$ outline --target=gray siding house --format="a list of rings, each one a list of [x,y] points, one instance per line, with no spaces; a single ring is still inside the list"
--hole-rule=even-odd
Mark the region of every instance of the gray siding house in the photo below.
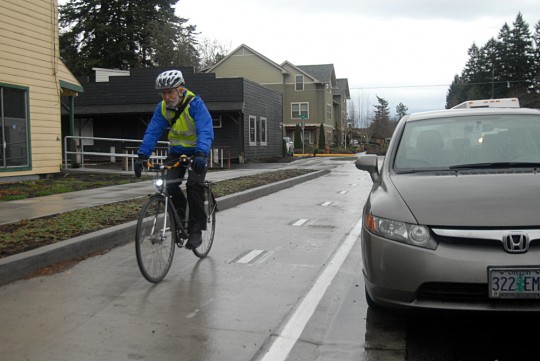
[[[215,135],[214,148],[229,149],[232,161],[244,162],[253,160],[282,157],[282,97],[280,93],[242,77],[218,79],[211,73],[195,73],[192,67],[177,67],[183,73],[187,88],[201,96],[213,118]],[[96,69],[95,77],[79,80],[86,91],[78,96],[75,103],[75,122],[73,135],[106,138],[131,139],[141,139],[157,104],[161,99],[154,87],[156,77],[161,72],[171,68],[142,68],[123,71],[107,69]],[[85,145],[85,151],[107,152],[112,143],[97,140]],[[66,136],[70,133],[69,120],[66,115],[63,119],[63,132]],[[114,144],[116,150],[127,147],[121,141]],[[165,133],[162,140],[166,140]]]

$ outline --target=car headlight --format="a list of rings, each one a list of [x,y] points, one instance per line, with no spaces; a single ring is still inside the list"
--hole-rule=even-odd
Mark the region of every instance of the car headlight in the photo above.
[[[373,216],[370,212],[364,219],[364,227],[372,233],[385,238],[404,243],[420,247],[431,249],[436,249],[437,243],[432,237],[427,227],[420,225],[406,223]]]

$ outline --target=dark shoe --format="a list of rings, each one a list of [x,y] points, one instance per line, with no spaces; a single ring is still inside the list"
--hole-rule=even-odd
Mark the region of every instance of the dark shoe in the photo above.
[[[189,234],[189,237],[185,247],[188,249],[192,250],[198,247],[202,244],[202,232],[200,231],[194,231]]]

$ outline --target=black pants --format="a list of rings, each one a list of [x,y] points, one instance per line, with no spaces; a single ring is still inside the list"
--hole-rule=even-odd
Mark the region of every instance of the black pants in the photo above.
[[[198,230],[204,230],[206,227],[206,216],[204,210],[204,183],[207,171],[205,169],[201,174],[197,174],[193,171],[189,169],[186,183],[187,197],[187,201],[189,205],[189,231]],[[168,192],[171,196],[173,204],[182,219],[184,217],[185,211],[186,198],[180,188],[181,181],[177,181],[184,177],[187,169],[183,167],[178,167],[167,172],[167,188]],[[174,164],[179,156],[168,156],[164,164]]]

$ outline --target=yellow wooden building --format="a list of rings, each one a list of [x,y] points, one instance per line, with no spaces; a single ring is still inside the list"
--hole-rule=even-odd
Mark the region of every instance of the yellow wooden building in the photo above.
[[[60,172],[62,164],[61,97],[72,97],[68,104],[73,104],[73,98],[84,89],[62,62],[59,55],[58,5],[56,0],[0,0],[0,181],[42,177],[49,174]],[[69,111],[73,115],[73,106]]]

